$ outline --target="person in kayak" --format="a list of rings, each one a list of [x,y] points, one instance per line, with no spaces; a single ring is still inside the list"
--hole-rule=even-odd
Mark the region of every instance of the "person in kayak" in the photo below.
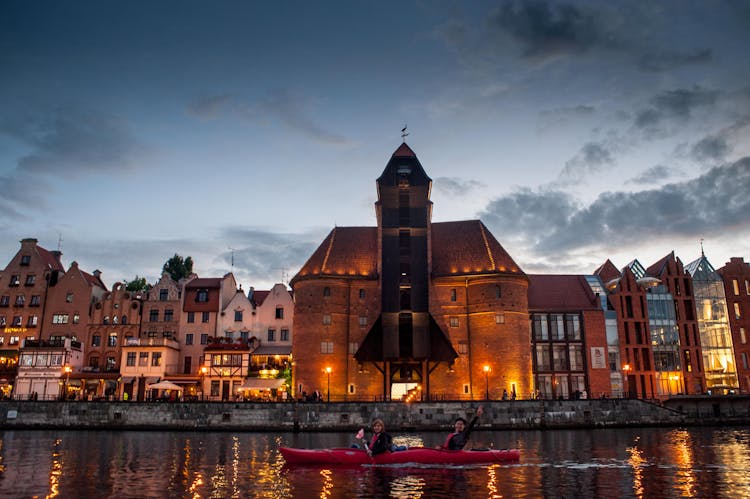
[[[371,425],[372,435],[368,443],[364,438],[364,430],[362,430],[357,434],[357,438],[361,439],[364,447],[368,454],[372,456],[380,454],[391,450],[392,442],[392,438],[389,434],[385,432],[385,427],[383,421],[380,419],[375,419]]]
[[[447,450],[462,450],[468,441],[471,432],[476,424],[479,417],[483,415],[483,407],[480,406],[477,410],[475,415],[468,425],[465,419],[461,417],[457,418],[454,423],[454,432],[450,433],[446,439],[445,443],[441,446],[439,448]]]

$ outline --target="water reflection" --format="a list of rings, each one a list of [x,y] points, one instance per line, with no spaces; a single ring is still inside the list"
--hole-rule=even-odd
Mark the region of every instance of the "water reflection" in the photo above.
[[[648,497],[750,497],[750,429],[694,429],[635,429],[539,432],[483,432],[481,439],[520,449],[523,455],[519,463],[464,466],[369,466],[350,468],[286,467],[277,447],[284,445],[303,447],[339,447],[351,444],[350,434],[300,434],[125,432],[0,432],[0,497],[95,498],[211,498],[244,497],[272,498],[317,497],[325,498],[452,497]],[[432,445],[442,439],[443,434],[393,435],[398,445]]]

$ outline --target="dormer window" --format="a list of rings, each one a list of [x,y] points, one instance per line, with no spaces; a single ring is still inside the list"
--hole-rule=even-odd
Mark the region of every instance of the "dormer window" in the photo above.
[[[197,291],[196,298],[196,302],[198,302],[203,303],[208,302],[208,290],[206,289],[200,289]]]
[[[30,259],[31,259],[30,255],[23,255],[21,259],[20,265],[25,266],[29,266],[30,264]]]
[[[168,299],[168,290],[166,289],[161,289],[159,292],[159,301],[167,301]]]

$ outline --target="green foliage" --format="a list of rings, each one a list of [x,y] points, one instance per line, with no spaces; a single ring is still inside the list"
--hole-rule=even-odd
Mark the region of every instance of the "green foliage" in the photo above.
[[[176,281],[189,276],[193,271],[193,261],[191,256],[184,258],[176,253],[176,254],[164,263],[163,272],[166,272]]]
[[[139,277],[137,274],[134,279],[130,281],[125,280],[125,288],[127,291],[134,292],[147,291],[151,287],[146,281],[145,277]]]

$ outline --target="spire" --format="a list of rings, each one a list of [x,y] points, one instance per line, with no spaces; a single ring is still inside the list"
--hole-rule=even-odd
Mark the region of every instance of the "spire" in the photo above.
[[[416,155],[410,147],[404,142],[396,149],[397,150],[393,153],[392,157],[412,157],[416,158]]]

